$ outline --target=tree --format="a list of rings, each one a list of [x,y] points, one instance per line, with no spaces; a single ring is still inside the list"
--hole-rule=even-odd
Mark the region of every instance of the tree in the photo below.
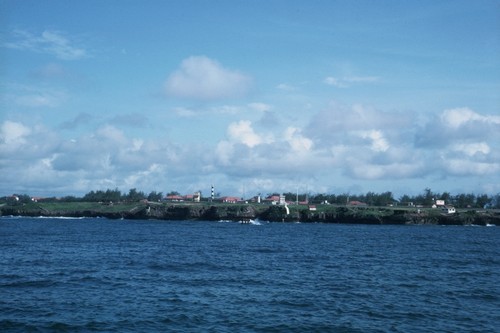
[[[135,188],[131,188],[133,189],[130,189],[128,194],[127,196],[127,200],[133,202],[143,200],[147,197],[145,195],[143,191],[137,191],[137,189]]]
[[[455,197],[455,202],[457,206],[457,207],[462,208],[473,207],[476,200],[476,198],[474,194],[460,194],[456,196]]]
[[[424,190],[423,202],[421,203],[425,206],[431,206],[434,204],[435,196],[429,187]]]
[[[491,208],[493,208],[500,209],[500,193],[497,193],[496,195],[491,198]]]
[[[104,197],[105,201],[113,202],[117,202],[121,200],[122,195],[120,191],[116,188],[113,190],[108,189],[104,194]]]
[[[489,198],[488,195],[484,194],[482,195],[478,195],[476,198],[476,205],[474,205],[478,208],[483,208],[490,205],[492,202],[492,198]]]
[[[376,199],[378,195],[373,192],[369,192],[359,201],[364,201],[366,203],[370,206],[371,206],[375,205]]]
[[[445,204],[450,204],[452,199],[452,197],[450,193],[448,192],[443,192],[440,196],[436,196],[438,197],[442,200],[444,200]]]
[[[345,205],[350,201],[352,200],[350,195],[348,193],[344,193],[336,196],[335,203],[341,205]]]
[[[377,206],[387,206],[391,204],[395,201],[393,197],[392,192],[388,191],[383,193],[382,193],[375,196],[375,199],[374,204]]]
[[[161,201],[162,197],[163,197],[163,193],[161,192],[151,191],[147,198],[149,202],[150,201]]]

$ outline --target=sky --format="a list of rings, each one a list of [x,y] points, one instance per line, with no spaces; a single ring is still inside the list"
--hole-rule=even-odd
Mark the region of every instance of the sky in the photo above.
[[[418,194],[429,188],[434,192],[492,194],[500,193],[500,1],[425,0],[421,1],[293,1],[222,1],[88,0],[62,1],[0,0],[0,195],[25,194],[40,196],[84,195],[90,191],[112,189],[188,193],[199,191],[209,197],[212,184],[220,195],[250,197],[254,195],[286,192],[342,194],[392,191],[393,195]]]

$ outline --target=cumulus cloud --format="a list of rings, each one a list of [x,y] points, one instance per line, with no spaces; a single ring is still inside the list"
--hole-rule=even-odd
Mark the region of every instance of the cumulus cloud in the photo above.
[[[455,151],[462,152],[467,155],[469,156],[473,156],[479,153],[482,154],[489,154],[491,150],[489,145],[485,142],[479,142],[475,143],[462,143],[452,144],[451,149]]]
[[[411,132],[415,117],[411,114],[406,114],[399,112],[387,112],[360,105],[345,106],[332,103],[330,106],[318,112],[311,118],[310,122],[305,128],[305,134],[314,139],[319,145],[329,145],[333,142],[350,144],[363,143],[359,138],[372,136],[376,136],[379,131],[385,135],[385,140],[388,140],[387,136],[391,136],[393,140],[402,141],[412,140],[412,136],[408,136]],[[406,133],[401,129],[409,129]],[[379,148],[383,148],[386,144],[382,144]]]
[[[11,121],[4,121],[0,128],[0,139],[2,143],[7,145],[14,144],[22,144],[26,142],[26,136],[30,134],[31,132],[30,128],[20,123]]]
[[[58,144],[56,136],[41,125],[31,126],[16,121],[6,120],[0,126],[0,154],[2,162],[7,163],[14,168],[21,167],[28,160],[42,156],[47,156],[47,151],[49,151]]]
[[[187,143],[134,136],[119,124],[101,126],[67,140],[62,132],[11,120],[0,123],[0,171],[4,174],[14,175],[0,184],[0,189],[9,193],[18,188],[60,189],[84,191],[117,187],[124,190],[135,187],[145,190],[180,191],[207,189],[214,181],[221,192],[235,195],[234,190],[245,186],[247,193],[266,191],[290,191],[299,183],[308,184],[310,191],[322,189],[330,191],[341,186],[366,190],[392,190],[397,183],[402,188],[409,182],[436,190],[454,191],[456,184],[464,184],[465,191],[477,191],[481,188],[500,189],[497,176],[500,171],[500,131],[493,131],[498,125],[495,117],[470,110],[453,113],[446,110],[436,115],[421,115],[420,119],[426,119],[436,127],[419,126],[411,117],[395,112],[386,112],[360,105],[345,107],[331,106],[312,116],[310,123],[303,126],[282,124],[271,129],[251,120],[230,120],[226,128],[225,136],[215,143],[205,142]],[[438,130],[452,136],[454,140],[445,140],[430,146],[420,146],[413,140],[415,132]],[[469,137],[468,128],[492,128],[479,136]],[[465,119],[451,123],[460,125],[449,126],[449,119]],[[372,184],[381,184],[379,188],[372,188]]]
[[[417,176],[423,176],[426,169],[422,163],[393,163],[387,164],[365,163],[360,163],[360,161],[355,161],[353,160],[348,163],[349,167],[344,169],[344,173],[355,179],[370,180],[390,179],[397,180],[407,178],[413,178]]]
[[[248,91],[251,81],[249,77],[237,71],[226,68],[216,61],[205,56],[193,56],[183,60],[179,68],[169,76],[165,84],[166,92],[171,96],[188,99],[201,100],[214,100],[238,97],[242,96]]]
[[[266,141],[265,139],[257,134],[255,132],[250,121],[242,120],[236,123],[231,123],[228,128],[228,136],[230,141],[234,142],[243,143],[249,147],[253,147]]]
[[[385,152],[389,148],[389,144],[385,138],[384,137],[382,131],[378,130],[372,130],[368,131],[361,131],[359,134],[362,138],[371,140],[371,149],[376,152]]]
[[[3,44],[3,46],[8,48],[28,51],[40,53],[50,54],[62,60],[76,60],[88,57],[89,55],[87,50],[81,47],[74,46],[70,39],[62,33],[57,31],[47,30],[43,31],[39,36],[23,30],[16,30],[11,34],[14,40]]]
[[[450,109],[446,110],[440,115],[440,119],[443,124],[450,127],[454,129],[458,129],[460,127],[470,123],[477,122],[485,124],[500,125],[500,116],[484,116],[479,114],[468,108],[458,108],[454,109]]]
[[[443,161],[443,165],[447,173],[451,175],[460,176],[480,176],[497,175],[500,171],[500,160],[495,163],[480,162],[468,159],[447,159]]]
[[[164,190],[163,186],[173,179],[182,178],[186,171],[186,166],[195,170],[200,170],[202,165],[206,164],[205,154],[206,150],[192,146],[180,146],[169,142],[130,137],[126,132],[114,126],[106,125],[98,128],[91,132],[76,136],[71,140],[65,139],[58,130],[51,131],[39,126],[28,126],[22,123],[8,120],[0,124],[0,172],[12,176],[4,179],[0,185],[0,192],[7,193],[27,191],[32,194],[44,192],[67,194],[105,188],[119,188],[123,190],[133,187],[143,186],[147,189]]]
[[[427,147],[446,146],[460,142],[465,142],[470,143],[486,141],[496,138],[500,139],[500,116],[494,115],[483,115],[468,108],[457,108],[445,110],[435,117],[431,118],[422,128],[419,128],[415,136],[415,145],[418,147]]]
[[[310,139],[302,135],[301,129],[293,127],[289,127],[285,130],[284,137],[285,140],[295,152],[306,152],[310,151],[313,147],[313,141]]]

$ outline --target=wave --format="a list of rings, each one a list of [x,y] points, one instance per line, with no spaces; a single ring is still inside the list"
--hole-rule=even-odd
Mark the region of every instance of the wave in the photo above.
[[[53,219],[72,220],[80,220],[88,218],[89,217],[82,217],[60,216],[29,216],[7,215],[5,216],[0,216],[0,219]]]
[[[240,220],[239,223],[242,224],[260,225],[262,225],[260,221],[261,220],[255,219],[257,220],[249,219],[247,220]]]

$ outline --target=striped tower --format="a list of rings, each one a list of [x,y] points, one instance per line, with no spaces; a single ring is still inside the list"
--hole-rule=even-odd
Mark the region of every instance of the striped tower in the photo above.
[[[211,199],[213,202],[214,198],[214,187],[212,184],[211,189]]]

